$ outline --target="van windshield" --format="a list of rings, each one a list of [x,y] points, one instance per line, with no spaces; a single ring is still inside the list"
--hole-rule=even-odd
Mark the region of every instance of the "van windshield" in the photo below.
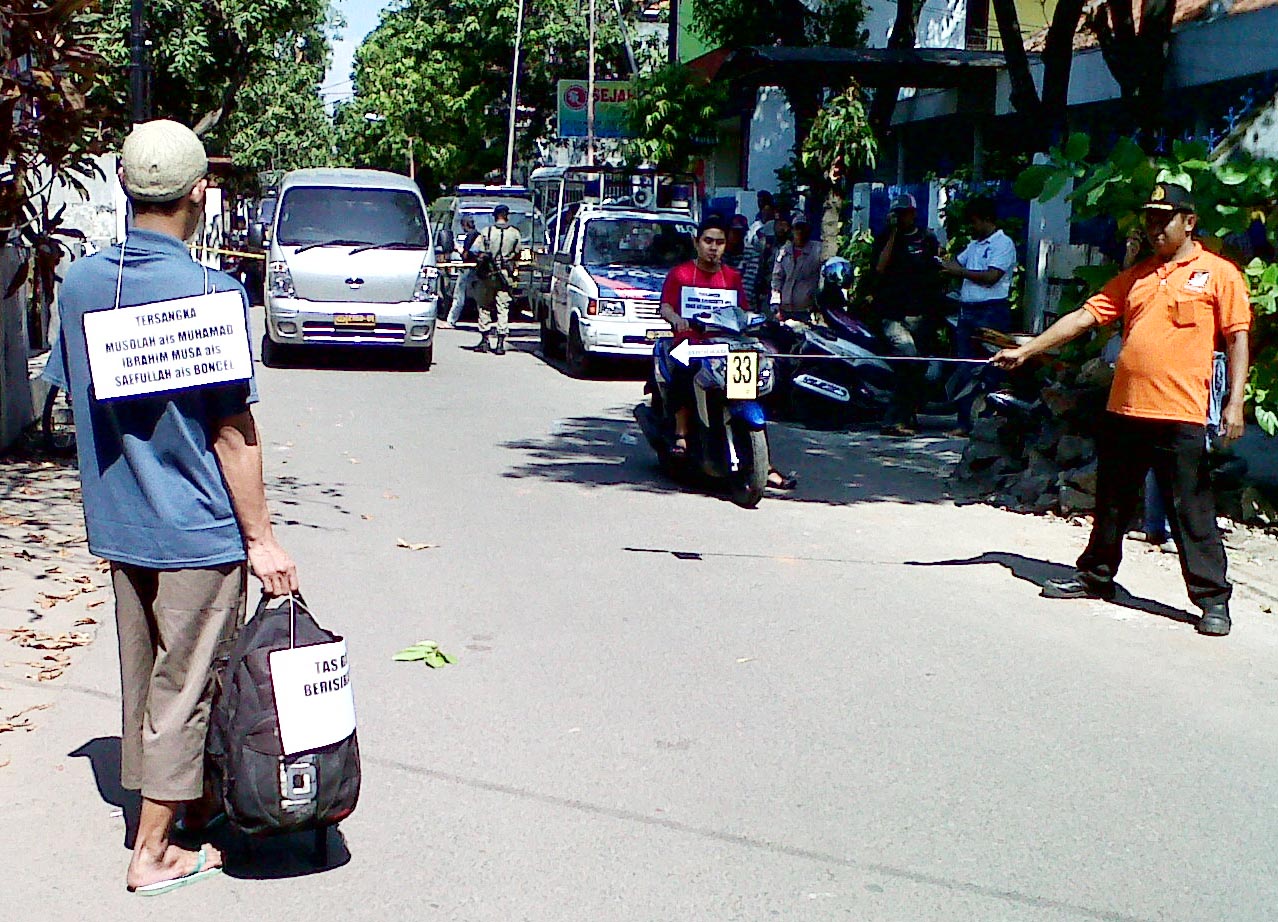
[[[426,221],[419,198],[408,191],[387,189],[324,187],[295,187],[286,192],[280,205],[276,240],[283,245],[298,246],[336,240],[357,244],[381,245],[396,244],[425,247],[428,239]]]
[[[509,218],[511,225],[517,228],[525,245],[536,237],[534,223],[536,219],[533,213],[516,210],[512,208]],[[464,233],[461,223],[462,218],[470,217],[474,221],[476,230],[481,233],[495,222],[491,207],[483,210],[473,210],[467,209],[459,212],[455,231],[459,236]]]
[[[583,260],[585,264],[594,266],[613,265],[667,269],[694,257],[695,226],[686,223],[664,220],[642,219],[596,219],[588,222],[586,226]]]

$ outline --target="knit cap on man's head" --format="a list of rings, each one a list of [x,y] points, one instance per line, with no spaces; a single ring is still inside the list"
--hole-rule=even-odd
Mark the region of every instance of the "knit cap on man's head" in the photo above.
[[[160,203],[174,201],[186,195],[208,171],[208,160],[203,144],[191,129],[173,120],[156,120],[136,126],[126,139],[121,150],[121,164],[124,174],[125,191],[133,200]]]

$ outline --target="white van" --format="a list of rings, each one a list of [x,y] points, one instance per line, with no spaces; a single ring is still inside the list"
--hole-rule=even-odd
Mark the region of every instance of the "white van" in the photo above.
[[[424,201],[415,183],[404,176],[380,171],[345,169],[306,169],[289,172],[281,182],[267,251],[265,360],[269,364],[282,350],[307,344],[396,346],[417,350],[424,369],[431,366],[438,304],[438,270]]]

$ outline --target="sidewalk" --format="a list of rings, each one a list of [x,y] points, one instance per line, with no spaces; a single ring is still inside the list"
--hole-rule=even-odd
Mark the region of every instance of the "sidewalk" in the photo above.
[[[100,622],[112,615],[105,564],[88,553],[80,507],[78,477],[72,461],[18,456],[0,457],[0,772],[9,764],[18,741],[55,718],[55,691],[67,670],[93,641]]]

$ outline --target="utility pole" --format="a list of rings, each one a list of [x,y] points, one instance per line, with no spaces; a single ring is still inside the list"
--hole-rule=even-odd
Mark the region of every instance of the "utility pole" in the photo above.
[[[150,114],[146,59],[145,23],[144,0],[131,0],[130,51],[130,96],[132,120],[135,125],[148,121]]]
[[[638,72],[637,62],[622,8],[620,0],[613,0],[627,58],[629,70],[631,77],[638,77]]]
[[[524,0],[518,0],[516,31],[512,71],[507,151],[505,175],[505,183],[510,186],[513,182],[513,171],[518,101],[518,83],[525,4]]]
[[[595,166],[595,82],[596,60],[596,0],[590,0],[588,30],[589,37],[588,52],[588,79],[587,122],[587,165]]]
[[[680,63],[678,43],[680,26],[679,19],[679,12],[680,0],[670,0],[669,7],[669,23],[667,39],[668,64],[674,65]]]

